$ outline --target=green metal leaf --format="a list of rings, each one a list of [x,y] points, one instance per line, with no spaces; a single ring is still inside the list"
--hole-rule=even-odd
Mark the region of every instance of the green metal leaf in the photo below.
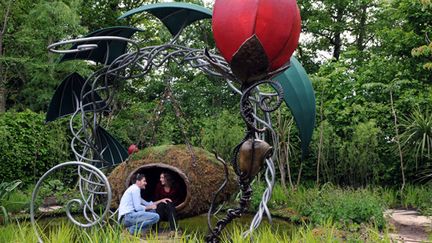
[[[127,150],[110,134],[106,130],[99,126],[97,126],[96,131],[96,142],[98,151],[102,157],[97,159],[102,160],[110,165],[115,165],[120,163],[127,159],[128,155]],[[96,163],[95,166],[99,168],[105,167],[107,164],[105,163]]]
[[[127,42],[118,40],[97,40],[91,41],[81,42],[72,46],[70,49],[76,49],[78,45],[89,44],[96,44],[99,46],[95,49],[66,54],[61,58],[60,62],[71,60],[81,59],[86,60],[90,60],[94,61],[98,63],[103,63],[110,64],[118,57],[125,53],[127,49]],[[113,36],[120,37],[129,38],[138,31],[143,31],[142,29],[126,26],[116,26],[97,30],[85,36],[85,37],[108,36]]]
[[[87,93],[91,91],[91,86],[88,84],[84,87],[86,80],[82,76],[75,72],[74,72],[63,80],[61,84],[57,88],[51,100],[46,116],[46,123],[56,120],[58,118],[66,116],[72,114],[77,111],[80,100],[80,95],[83,88],[84,88],[84,93]],[[82,102],[85,112],[93,109],[99,109],[106,106],[106,104],[98,94],[95,91],[94,94],[86,96]],[[95,103],[95,107],[87,104]]]
[[[310,80],[305,70],[295,57],[291,57],[291,67],[275,78],[282,86],[284,91],[284,100],[286,104],[290,109],[295,120],[300,133],[302,154],[304,159],[308,151],[308,147],[312,137],[313,129],[314,131],[316,108],[314,91]]]
[[[162,21],[163,23],[168,29],[173,36],[177,35],[183,28],[187,26],[196,21],[207,18],[212,18],[212,11],[204,7],[194,4],[186,3],[172,2],[170,3],[161,3],[144,5],[140,7],[131,10],[119,17],[119,19],[126,18],[132,15],[146,11],[150,13]]]

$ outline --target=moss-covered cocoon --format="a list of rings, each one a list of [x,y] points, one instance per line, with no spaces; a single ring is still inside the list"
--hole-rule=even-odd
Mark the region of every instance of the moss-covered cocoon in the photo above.
[[[147,148],[135,154],[115,168],[110,174],[108,178],[112,187],[113,197],[112,207],[117,208],[121,197],[123,193],[131,183],[132,175],[139,172],[146,174],[147,184],[146,189],[142,191],[143,198],[147,200],[152,200],[152,193],[162,171],[169,171],[174,177],[181,194],[181,203],[176,206],[177,212],[180,217],[184,217],[196,215],[207,212],[214,194],[222,184],[225,178],[224,168],[221,162],[217,161],[214,155],[200,148],[193,148],[193,155],[185,145],[167,145]],[[232,193],[237,192],[237,184],[233,170],[229,167],[229,179],[225,188],[220,194],[216,201],[219,203],[228,199]]]

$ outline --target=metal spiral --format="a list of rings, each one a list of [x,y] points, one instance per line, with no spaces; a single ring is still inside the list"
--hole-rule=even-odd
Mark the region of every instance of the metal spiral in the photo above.
[[[240,113],[248,128],[250,130],[261,133],[265,131],[265,127],[261,129],[255,126],[256,121],[255,116],[256,118],[256,113],[253,109],[252,102],[257,102],[258,106],[263,112],[268,113],[274,111],[279,108],[282,103],[283,99],[283,90],[280,84],[277,82],[269,80],[263,80],[256,83],[245,89],[242,94],[240,101]],[[272,94],[260,93],[258,95],[258,101],[254,100],[250,98],[252,91],[256,90],[257,87],[264,84],[269,84],[275,89],[277,93]],[[268,101],[270,101],[275,96],[277,100],[273,107],[267,105]]]
[[[44,174],[38,181],[33,191],[30,206],[30,215],[33,228],[39,242],[43,242],[42,238],[38,231],[35,216],[35,201],[38,193],[43,181],[51,174],[57,170],[69,166],[73,166],[77,167],[78,171],[85,170],[86,176],[84,174],[80,174],[79,181],[81,198],[72,199],[66,203],[65,209],[68,218],[75,224],[81,227],[90,227],[102,223],[105,217],[109,214],[110,210],[109,211],[112,199],[112,194],[110,185],[106,177],[103,172],[94,166],[83,162],[74,161],[70,162],[64,162],[53,167]],[[71,212],[71,208],[73,204],[78,204],[81,208],[83,205],[83,214],[86,215],[88,210],[92,213],[93,219],[87,216],[84,218],[88,221],[86,223],[82,223],[75,219]],[[94,194],[106,196],[105,208],[101,215],[94,211]]]

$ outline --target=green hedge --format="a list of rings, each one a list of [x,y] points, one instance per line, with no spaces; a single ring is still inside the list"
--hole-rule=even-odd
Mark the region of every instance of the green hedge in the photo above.
[[[61,124],[57,122],[46,124],[44,123],[45,115],[27,110],[23,112],[7,112],[0,115],[0,155],[1,159],[0,168],[0,181],[11,181],[20,178],[25,186],[34,184],[48,169],[57,164],[68,160],[70,154],[69,139],[66,132],[68,128],[65,124]]]

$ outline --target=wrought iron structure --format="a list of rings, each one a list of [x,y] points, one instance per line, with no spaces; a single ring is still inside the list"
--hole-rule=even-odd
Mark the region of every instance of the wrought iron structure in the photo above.
[[[109,112],[117,84],[126,80],[142,78],[151,71],[162,67],[168,63],[173,62],[179,65],[186,65],[210,75],[225,79],[230,87],[240,95],[240,113],[245,123],[246,129],[246,136],[234,149],[230,163],[237,175],[241,193],[239,208],[228,210],[226,217],[218,221],[214,227],[209,223],[214,206],[210,206],[208,217],[209,233],[205,240],[218,243],[220,234],[224,227],[234,219],[246,212],[252,193],[251,184],[256,174],[265,168],[265,179],[267,186],[258,209],[245,236],[258,227],[264,216],[272,220],[267,204],[271,196],[276,174],[274,162],[276,158],[278,139],[272,125],[270,113],[278,109],[284,100],[292,109],[297,122],[310,124],[305,128],[300,128],[301,134],[310,131],[313,126],[315,106],[310,104],[305,107],[289,101],[285,96],[290,95],[298,98],[306,94],[305,100],[311,101],[310,96],[314,99],[312,89],[304,71],[295,59],[293,68],[286,65],[261,77],[257,82],[242,82],[233,72],[230,65],[224,58],[212,51],[192,48],[177,43],[184,27],[193,22],[205,18],[211,18],[211,11],[197,5],[180,3],[159,4],[147,5],[124,14],[121,18],[144,11],[148,11],[164,21],[173,36],[169,43],[153,46],[142,46],[141,42],[131,38],[134,33],[142,30],[130,27],[111,27],[94,32],[82,38],[58,42],[49,46],[49,51],[63,55],[62,61],[77,59],[88,60],[104,64],[87,79],[76,73],[67,77],[59,87],[54,96],[47,114],[47,122],[70,114],[70,129],[73,135],[71,145],[76,161],[62,163],[52,168],[41,177],[33,191],[31,207],[31,219],[38,238],[42,242],[36,226],[34,205],[40,186],[44,179],[56,170],[69,166],[77,168],[80,194],[81,198],[71,199],[66,207],[67,215],[72,222],[82,227],[89,227],[101,223],[116,212],[109,211],[111,200],[111,191],[109,183],[102,171],[127,159],[127,152],[112,136],[100,126],[105,114]],[[68,210],[73,203],[83,207],[84,222],[77,221]],[[101,215],[95,212],[96,195],[102,195],[105,199],[105,209]],[[225,173],[228,173],[227,164],[222,158],[216,156],[225,166]],[[310,141],[310,135],[302,139],[303,146]],[[296,84],[286,85],[293,78],[298,80]],[[164,17],[177,14],[173,21]],[[82,126],[77,127],[72,124],[78,120]],[[224,188],[223,184],[213,198]],[[310,114],[305,119],[304,113]]]

